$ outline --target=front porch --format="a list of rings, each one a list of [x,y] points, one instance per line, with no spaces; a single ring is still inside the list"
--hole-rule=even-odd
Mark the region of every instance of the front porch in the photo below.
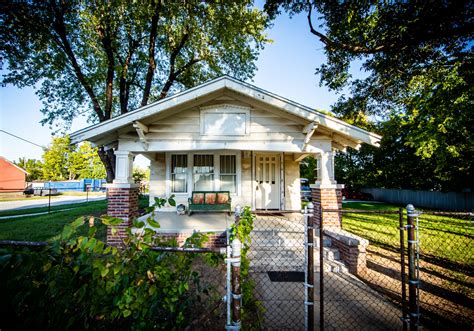
[[[226,213],[195,213],[190,216],[186,215],[179,215],[174,212],[155,212],[154,220],[160,224],[160,228],[154,230],[160,233],[192,233],[195,231],[206,233],[213,232],[224,232],[235,220],[235,216],[230,216]],[[139,220],[144,221],[151,215],[149,214],[139,217]]]

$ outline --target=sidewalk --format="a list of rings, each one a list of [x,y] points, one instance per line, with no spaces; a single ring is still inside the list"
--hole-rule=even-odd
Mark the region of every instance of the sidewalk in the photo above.
[[[26,200],[10,201],[6,201],[0,202],[0,211],[14,210],[34,208],[41,207],[48,207],[49,198],[45,197],[44,199]],[[54,206],[68,204],[83,203],[89,201],[97,201],[106,199],[105,193],[99,196],[95,195],[93,196],[89,196],[87,201],[86,196],[68,196],[66,195],[58,196],[51,200],[51,206]]]

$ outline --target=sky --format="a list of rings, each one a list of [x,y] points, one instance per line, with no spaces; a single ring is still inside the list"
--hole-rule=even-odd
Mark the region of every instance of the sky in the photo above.
[[[313,108],[329,110],[331,105],[338,99],[338,95],[319,85],[319,78],[315,73],[315,68],[325,61],[322,43],[309,32],[307,20],[305,14],[295,15],[291,20],[286,14],[282,14],[275,20],[272,28],[267,31],[269,37],[273,42],[265,47],[256,63],[258,69],[253,79],[247,82],[271,92],[302,104]],[[50,144],[52,131],[48,125],[43,126],[39,123],[43,117],[40,111],[42,105],[33,88],[17,88],[12,86],[0,87],[0,129],[43,146]],[[42,148],[20,140],[0,131],[0,155],[12,161],[22,157],[37,159],[41,159],[43,152]],[[72,124],[70,133],[85,127],[89,125],[84,117],[78,117]],[[139,156],[135,162],[140,166],[146,166],[147,162],[145,158]]]

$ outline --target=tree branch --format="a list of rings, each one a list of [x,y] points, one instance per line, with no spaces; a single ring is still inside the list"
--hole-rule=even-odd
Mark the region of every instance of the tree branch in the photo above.
[[[145,80],[145,86],[142,99],[141,106],[145,106],[148,102],[149,97],[155,69],[156,69],[155,53],[157,29],[160,11],[161,9],[161,0],[156,0],[156,4],[155,11],[153,15],[151,23],[149,43],[148,52],[148,63],[149,63]]]
[[[100,122],[106,120],[103,112],[101,108],[98,100],[92,88],[86,79],[78,63],[68,39],[64,20],[64,10],[57,7],[55,0],[50,2],[55,19],[53,23],[53,29],[59,37],[60,41],[59,45],[64,51],[74,70],[74,72],[80,83],[84,88],[86,92],[92,100],[93,108],[98,117]]]
[[[160,94],[159,99],[160,100],[166,97],[171,87],[178,75],[176,71],[175,72],[175,67],[176,59],[179,54],[189,38],[189,33],[185,32],[182,37],[180,42],[176,48],[173,51],[170,56],[170,69],[168,78],[164,85]]]
[[[131,59],[137,49],[139,45],[139,42],[135,40],[129,34],[129,49],[127,55],[125,59],[122,63],[122,67],[120,79],[119,84],[119,93],[121,114],[128,112],[128,108],[129,94],[130,84],[127,80],[128,71]]]
[[[327,46],[332,49],[340,49],[345,50],[352,53],[361,54],[372,54],[377,53],[383,51],[387,49],[387,45],[382,45],[371,48],[359,45],[353,45],[345,43],[333,41],[325,35],[314,29],[311,18],[312,8],[311,4],[309,4],[309,11],[307,17],[311,33],[315,35]]]
[[[110,22],[105,22],[104,26],[97,26],[97,31],[101,42],[107,57],[107,70],[105,92],[106,99],[105,110],[104,114],[106,119],[110,119],[112,114],[113,96],[113,83],[115,71],[115,60],[113,48],[112,43],[112,35],[110,29]]]

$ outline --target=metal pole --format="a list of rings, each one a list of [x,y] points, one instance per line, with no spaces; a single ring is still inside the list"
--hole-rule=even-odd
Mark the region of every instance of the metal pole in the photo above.
[[[241,293],[240,275],[241,257],[241,251],[242,245],[239,239],[235,238],[232,242],[232,302],[232,325],[237,328],[240,328],[241,323],[240,319],[241,303],[242,298]]]
[[[408,274],[409,294],[409,315],[410,329],[411,331],[418,330],[418,320],[419,316],[418,311],[417,289],[419,282],[416,276],[416,247],[417,239],[415,235],[415,219],[416,215],[414,206],[410,204],[406,206],[407,212],[407,220],[408,242],[408,258],[409,270]]]
[[[312,203],[310,203],[304,208],[305,230],[305,238],[306,242],[305,253],[306,260],[305,281],[305,329],[308,330],[314,330],[314,228],[312,216],[313,216],[314,208]]]
[[[227,230],[227,244],[226,248],[227,252],[226,271],[226,304],[227,308],[226,321],[226,326],[230,326],[231,324],[231,270],[231,265],[229,261],[231,258],[230,237],[230,232],[228,228]]]
[[[324,330],[324,244],[323,221],[323,210],[321,205],[319,208],[319,235],[319,248],[320,270],[320,275],[319,280],[320,284],[320,331]]]
[[[51,185],[49,188],[49,192],[48,205],[48,215],[51,211]]]
[[[90,187],[86,186],[86,202],[88,202],[88,198],[89,188]]]
[[[311,205],[308,209],[309,213],[308,222],[308,243],[307,241],[308,249],[308,264],[307,268],[308,276],[307,282],[308,290],[308,330],[314,330],[314,228],[312,215],[313,209]]]
[[[403,331],[407,331],[408,326],[407,322],[408,322],[407,314],[406,297],[406,288],[405,267],[406,269],[405,262],[405,247],[404,245],[405,241],[404,239],[405,229],[403,217],[403,208],[399,207],[399,218],[400,240],[400,248],[401,270],[401,293],[402,299],[401,297],[402,309],[402,317]]]

